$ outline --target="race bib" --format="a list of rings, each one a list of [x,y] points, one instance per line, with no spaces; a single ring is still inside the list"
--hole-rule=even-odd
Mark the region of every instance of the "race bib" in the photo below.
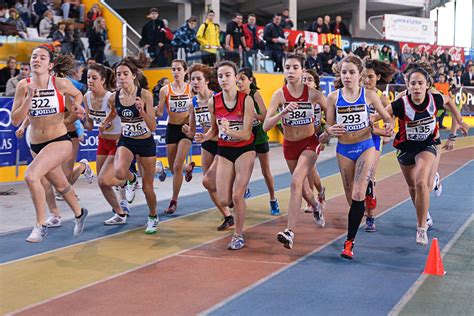
[[[337,107],[337,115],[336,119],[338,124],[343,124],[346,131],[349,132],[353,132],[361,130],[369,126],[369,118],[365,103],[361,105],[347,106],[341,107]]]
[[[55,93],[55,89],[45,89],[43,90],[38,90],[36,95],[32,99],[29,109],[29,115],[34,117],[38,117],[52,115],[59,113],[59,103]]]
[[[308,125],[313,123],[314,117],[314,111],[312,103],[298,103],[298,108],[292,111],[285,114],[282,118],[282,123],[287,126],[292,126],[292,127]],[[285,108],[289,103],[290,102],[285,102]]]
[[[93,121],[94,122],[94,126],[98,126],[99,125],[105,120],[106,116],[106,112],[97,110],[89,109],[89,115]]]
[[[177,113],[183,113],[188,111],[188,106],[189,96],[185,95],[181,96],[176,96],[172,95],[174,96],[170,96],[169,102],[169,106],[170,112]]]
[[[429,136],[433,134],[436,127],[436,120],[434,116],[414,121],[406,122],[406,130],[407,140],[412,141],[425,141]]]
[[[195,119],[196,123],[200,124],[203,128],[209,128],[211,127],[210,118],[210,113],[207,106],[203,107],[199,107],[194,109],[195,113]]]
[[[316,128],[320,126],[321,125],[322,111],[320,106],[316,106],[314,109],[314,125]]]
[[[219,121],[218,119],[218,124],[219,130],[218,137],[223,140],[227,142],[238,142],[242,140],[237,138],[232,137],[221,131],[220,119]],[[238,131],[243,130],[243,122],[241,121],[233,121],[229,120],[230,128],[231,129],[235,131]]]
[[[144,120],[140,118],[139,120],[126,121],[126,122],[122,121],[121,123],[122,127],[122,135],[126,137],[137,137],[145,135],[148,131],[147,125],[146,124]]]

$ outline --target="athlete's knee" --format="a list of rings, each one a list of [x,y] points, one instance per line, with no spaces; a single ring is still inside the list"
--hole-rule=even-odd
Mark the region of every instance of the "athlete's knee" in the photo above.
[[[353,188],[352,195],[352,199],[357,201],[361,201],[365,199],[366,195],[367,187],[362,188],[361,186],[356,186]]]
[[[262,174],[264,177],[265,178],[270,179],[268,178],[272,178],[272,176],[271,171],[269,167],[266,167],[262,169]]]
[[[39,183],[37,182],[41,183],[41,177],[40,179],[39,175],[35,174],[35,172],[27,170],[24,176],[24,179],[28,186],[29,186]]]
[[[115,177],[120,180],[126,180],[128,176],[130,170],[121,168],[122,169],[116,169],[115,172]]]
[[[98,179],[98,184],[100,188],[106,188],[112,186],[111,179],[108,179],[108,178],[101,175],[100,175]]]
[[[234,190],[234,191],[232,195],[232,202],[233,200],[236,204],[244,200],[244,191],[240,190]]]
[[[216,191],[215,180],[210,177],[206,175],[205,175],[202,180],[202,183],[205,188],[209,191]]]
[[[55,188],[58,193],[64,196],[64,195],[68,193],[72,190],[73,190],[73,186],[67,182],[63,182],[65,183],[59,183],[55,185]]]
[[[173,170],[174,174],[182,173],[183,169],[183,164],[178,162],[175,162],[173,165]]]
[[[292,191],[297,190],[301,190],[303,186],[303,184],[304,178],[298,175],[293,175],[291,181],[290,190]]]
[[[150,194],[154,194],[154,191],[153,184],[145,183],[143,183],[142,189],[143,193],[147,195]]]
[[[427,180],[423,179],[417,179],[415,184],[416,190],[417,192],[428,190],[429,186]]]

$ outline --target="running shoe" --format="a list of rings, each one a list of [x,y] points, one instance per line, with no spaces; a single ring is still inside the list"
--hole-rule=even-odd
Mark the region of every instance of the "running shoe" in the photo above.
[[[427,224],[427,228],[428,230],[432,228],[433,226],[433,220],[429,212],[428,211],[426,223]]]
[[[91,184],[92,184],[94,176],[94,174],[92,168],[91,168],[88,160],[87,159],[83,159],[78,162],[85,164],[85,169],[83,173],[82,173],[86,178],[88,183]]]
[[[365,229],[366,232],[376,232],[375,219],[373,216],[367,216],[366,220]]]
[[[156,163],[155,168],[156,172],[158,175],[159,180],[162,182],[164,182],[167,176],[162,162],[159,160],[157,160]]]
[[[84,208],[81,209],[82,214],[78,219],[76,216],[75,220],[74,233],[74,237],[77,237],[83,232],[85,224],[85,221],[88,215],[88,210]]]
[[[325,224],[325,221],[322,209],[319,203],[318,204],[315,209],[313,206],[312,209],[312,213],[315,220],[317,224],[324,228]]]
[[[437,171],[435,176],[433,188],[436,198],[437,197],[441,196],[443,188],[442,185],[439,173]]]
[[[36,243],[41,242],[47,234],[48,232],[48,228],[49,227],[37,224],[33,227],[33,229],[32,231],[26,240],[27,242]]]
[[[191,181],[193,176],[192,173],[195,167],[195,162],[192,162],[188,165],[192,168],[190,170],[186,170],[185,175],[185,180],[186,182],[190,182]]]
[[[63,197],[59,192],[55,191],[54,196],[55,194],[55,199],[58,201],[64,201],[64,198]]]
[[[244,198],[245,200],[250,198],[252,196],[251,192],[249,188],[247,188],[244,194]]]
[[[117,214],[114,214],[112,217],[104,221],[104,225],[121,225],[126,224],[126,222],[127,216],[121,216]]]
[[[323,210],[326,204],[326,200],[325,193],[326,188],[323,185],[322,188],[321,192],[318,193],[318,201],[321,205],[321,207]]]
[[[228,246],[228,249],[231,250],[238,250],[242,249],[245,245],[245,243],[243,235],[240,235],[234,234],[232,237],[231,241]]]
[[[344,248],[341,254],[340,255],[341,257],[349,260],[353,260],[353,253],[354,241],[352,240],[346,240],[344,244]]]
[[[129,204],[127,200],[121,200],[120,202],[120,206],[124,212],[125,213],[128,215],[130,214],[130,209]]]
[[[222,231],[227,229],[233,226],[234,226],[234,217],[232,215],[228,215],[230,216],[225,217],[221,225],[220,224],[217,228],[218,231]]]
[[[277,235],[277,240],[281,243],[282,243],[284,247],[288,249],[292,249],[294,241],[294,234],[290,229],[286,229],[282,232],[279,232]]]
[[[61,225],[61,217],[53,214],[52,214],[46,219],[45,224],[45,226],[49,227],[47,228],[53,228],[62,226]]]
[[[427,228],[419,227],[417,227],[416,239],[416,243],[420,245],[426,246],[428,245],[428,241]]]
[[[125,196],[128,203],[132,203],[134,201],[135,195],[137,188],[138,178],[136,174],[134,174],[134,179],[133,181],[129,181],[127,180],[124,188],[125,190]]]
[[[373,181],[369,181],[368,186],[366,191],[366,195],[365,202],[367,208],[373,210],[371,209],[375,209],[377,205],[377,201],[375,193],[375,182]]]
[[[165,214],[170,215],[175,213],[177,209],[177,201],[173,200],[171,200],[169,206],[164,211]]]
[[[157,227],[159,223],[159,219],[158,216],[152,217],[153,216],[148,216],[148,220],[146,225],[145,234],[155,234],[157,231]]]
[[[278,201],[276,198],[274,201],[270,200],[271,215],[273,216],[277,216],[281,214],[280,211]]]

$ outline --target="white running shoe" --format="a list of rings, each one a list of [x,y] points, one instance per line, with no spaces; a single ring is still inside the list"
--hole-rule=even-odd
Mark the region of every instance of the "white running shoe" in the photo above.
[[[432,228],[433,226],[433,220],[429,212],[428,211],[426,223],[427,223],[427,228],[428,230]]]
[[[434,181],[433,188],[436,198],[437,197],[441,196],[443,188],[442,185],[440,178],[440,176],[438,172],[437,171],[435,177]]]
[[[325,221],[322,209],[320,204],[318,202],[316,209],[313,207],[311,207],[312,209],[313,216],[317,224],[322,227],[325,227]]]
[[[136,190],[137,188],[138,178],[136,174],[135,175],[135,180],[133,181],[126,181],[126,184],[124,188],[125,190],[125,194],[126,200],[130,203],[132,203],[135,197]]]
[[[285,248],[290,249],[292,249],[294,241],[294,234],[291,230],[287,229],[286,228],[283,232],[279,232],[277,235],[277,240],[283,244]]]
[[[160,160],[157,160],[155,166],[155,171],[157,175],[158,173],[158,177],[160,181],[160,182],[164,182],[166,178],[167,175],[166,174],[163,164]]]
[[[104,225],[121,225],[126,224],[127,215],[124,216],[123,217],[117,214],[114,214],[112,217],[104,221]]]
[[[92,168],[91,168],[88,160],[87,159],[83,159],[78,162],[85,164],[85,169],[83,173],[83,174],[86,178],[88,183],[90,184],[93,182],[94,174]]]
[[[130,209],[129,204],[127,200],[121,200],[120,202],[120,206],[124,212],[125,213],[128,215],[130,214]]]
[[[59,192],[55,191],[54,196],[55,194],[55,199],[58,201],[64,201],[64,198],[63,197]]]
[[[43,225],[36,224],[33,228],[32,232],[30,234],[26,240],[28,242],[37,243],[42,241],[47,234],[48,232],[48,228],[45,226],[41,226]]]
[[[62,226],[61,225],[61,217],[53,214],[52,214],[46,219],[45,224],[45,226],[49,227],[47,228],[53,228]]]
[[[157,231],[157,227],[159,223],[159,219],[157,215],[154,219],[154,217],[148,216],[148,219],[145,231],[146,234],[155,234]]]
[[[82,213],[82,216],[79,218],[75,218],[75,224],[73,232],[74,237],[77,237],[83,232],[85,224],[85,221],[88,215],[88,210],[84,208],[81,209]]]
[[[417,244],[421,245],[426,246],[428,245],[428,241],[427,228],[419,227],[417,227],[416,240]]]

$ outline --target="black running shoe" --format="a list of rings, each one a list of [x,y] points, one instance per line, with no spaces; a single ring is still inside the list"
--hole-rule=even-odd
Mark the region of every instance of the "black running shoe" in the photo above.
[[[228,215],[230,216],[225,217],[221,225],[220,224],[217,228],[218,231],[222,231],[227,229],[233,226],[234,226],[234,217],[232,215]]]

